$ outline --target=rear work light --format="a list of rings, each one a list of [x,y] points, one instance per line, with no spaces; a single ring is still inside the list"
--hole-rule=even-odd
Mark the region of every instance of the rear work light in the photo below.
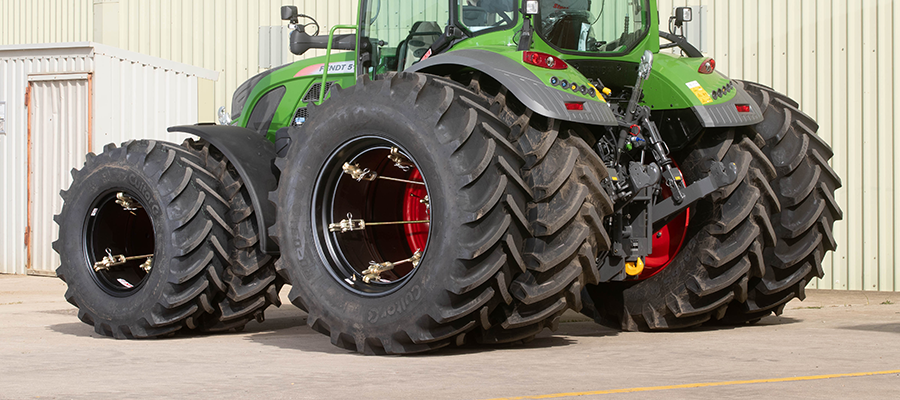
[[[751,111],[751,106],[747,104],[738,104],[737,103],[736,108],[739,113],[750,113]]]
[[[704,60],[699,69],[698,72],[702,74],[712,74],[715,70],[716,64],[715,60],[711,58],[706,58],[708,59]]]
[[[523,61],[528,64],[544,68],[555,70],[563,70],[568,68],[568,64],[556,57],[545,53],[524,51]]]
[[[578,102],[566,102],[565,105],[568,111],[583,111],[585,110],[584,103]]]

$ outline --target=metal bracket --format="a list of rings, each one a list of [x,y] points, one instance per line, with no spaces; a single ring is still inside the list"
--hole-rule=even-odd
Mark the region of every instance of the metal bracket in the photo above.
[[[116,203],[122,207],[127,211],[134,211],[138,209],[142,209],[143,208],[136,200],[122,192],[118,192],[116,196]]]
[[[345,163],[342,168],[343,172],[351,176],[355,180],[360,181],[360,182],[364,180],[369,181],[373,181],[377,179],[378,175],[368,169],[363,169],[356,165],[352,165],[348,163]]]
[[[329,224],[329,231],[336,233],[344,233],[356,231],[363,231],[369,226],[407,225],[418,224],[423,224],[430,223],[430,220],[408,221],[380,222],[367,222],[361,219],[353,219],[351,214],[347,214],[347,219],[343,220],[338,223]]]
[[[709,195],[723,187],[727,186],[735,182],[737,178],[738,172],[736,164],[730,163],[726,165],[720,162],[712,162],[710,175],[703,179],[690,185],[684,189],[684,200],[677,204],[673,197],[668,198],[653,206],[653,222],[654,230],[660,228],[670,218],[691,206],[697,201]]]
[[[361,231],[365,230],[366,226],[366,222],[360,218],[356,220],[352,219],[352,215],[348,215],[348,219],[343,220],[338,223],[330,224],[329,227],[329,231],[337,233],[337,232],[344,233],[356,231]]]
[[[392,270],[397,266],[407,263],[411,263],[415,269],[418,266],[423,255],[420,249],[413,254],[413,256],[407,259],[395,262],[390,262],[378,263],[371,261],[368,269],[362,272],[364,282],[368,284],[373,280],[380,280],[380,274]]]
[[[388,157],[392,162],[394,162],[396,167],[406,172],[410,170],[414,165],[407,157],[400,153],[399,149],[395,147],[392,147],[390,153]]]
[[[113,255],[110,249],[106,249],[107,256],[106,256],[100,261],[94,264],[93,269],[97,272],[103,270],[107,270],[113,267],[123,265],[130,261],[145,259],[147,260],[139,267],[149,274],[152,268],[153,254],[149,255],[126,257],[123,255]]]

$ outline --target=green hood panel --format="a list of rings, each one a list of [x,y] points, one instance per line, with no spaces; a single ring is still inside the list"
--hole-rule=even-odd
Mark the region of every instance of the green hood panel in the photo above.
[[[244,127],[254,125],[251,119],[257,106],[266,106],[260,103],[270,91],[284,87],[286,92],[271,117],[272,121],[264,133],[270,140],[274,141],[276,132],[292,123],[299,108],[306,107],[310,100],[318,99],[319,94],[317,90],[311,90],[319,87],[324,69],[325,56],[295,62],[281,67],[272,72],[268,72],[252,89],[238,119],[234,121],[233,125]],[[328,77],[328,83],[335,83],[345,88],[354,85],[356,81],[355,60],[355,53],[351,52],[332,53]]]

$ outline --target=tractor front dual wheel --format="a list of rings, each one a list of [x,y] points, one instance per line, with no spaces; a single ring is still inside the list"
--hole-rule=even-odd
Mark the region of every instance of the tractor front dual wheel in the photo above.
[[[61,193],[65,202],[61,212],[55,219],[59,226],[59,239],[53,246],[62,260],[56,274],[69,285],[64,297],[79,309],[79,319],[94,326],[96,333],[117,338],[144,338],[168,335],[182,329],[202,329],[215,310],[214,305],[225,288],[219,278],[225,263],[225,247],[228,241],[227,230],[223,222],[227,207],[216,194],[217,182],[193,153],[172,144],[152,141],[132,141],[119,148],[109,144],[100,155],[89,154],[83,169],[73,171],[74,181],[69,190]]]
[[[285,281],[275,272],[275,261],[277,257],[265,253],[260,245],[260,235],[265,233],[258,224],[249,189],[233,164],[221,151],[207,141],[188,139],[181,146],[189,149],[201,160],[203,165],[219,182],[221,201],[226,202],[229,207],[225,220],[231,234],[226,248],[227,258],[221,279],[227,288],[224,296],[215,306],[217,310],[206,329],[211,332],[218,332],[232,330],[242,330],[247,323],[253,320],[263,323],[265,310],[271,305],[280,306],[279,292]]]

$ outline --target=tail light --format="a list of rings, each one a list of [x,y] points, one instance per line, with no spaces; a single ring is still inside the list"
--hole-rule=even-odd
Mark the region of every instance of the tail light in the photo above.
[[[716,64],[715,60],[711,58],[708,58],[704,60],[699,69],[698,72],[702,74],[712,74],[715,70]]]
[[[751,106],[747,104],[738,104],[737,103],[736,108],[739,113],[747,113],[751,112]]]
[[[560,59],[551,55],[545,53],[524,51],[523,61],[528,64],[544,68],[555,70],[563,70],[568,68],[567,63]]]
[[[578,102],[566,102],[565,105],[568,111],[583,111],[585,110],[584,103]]]

